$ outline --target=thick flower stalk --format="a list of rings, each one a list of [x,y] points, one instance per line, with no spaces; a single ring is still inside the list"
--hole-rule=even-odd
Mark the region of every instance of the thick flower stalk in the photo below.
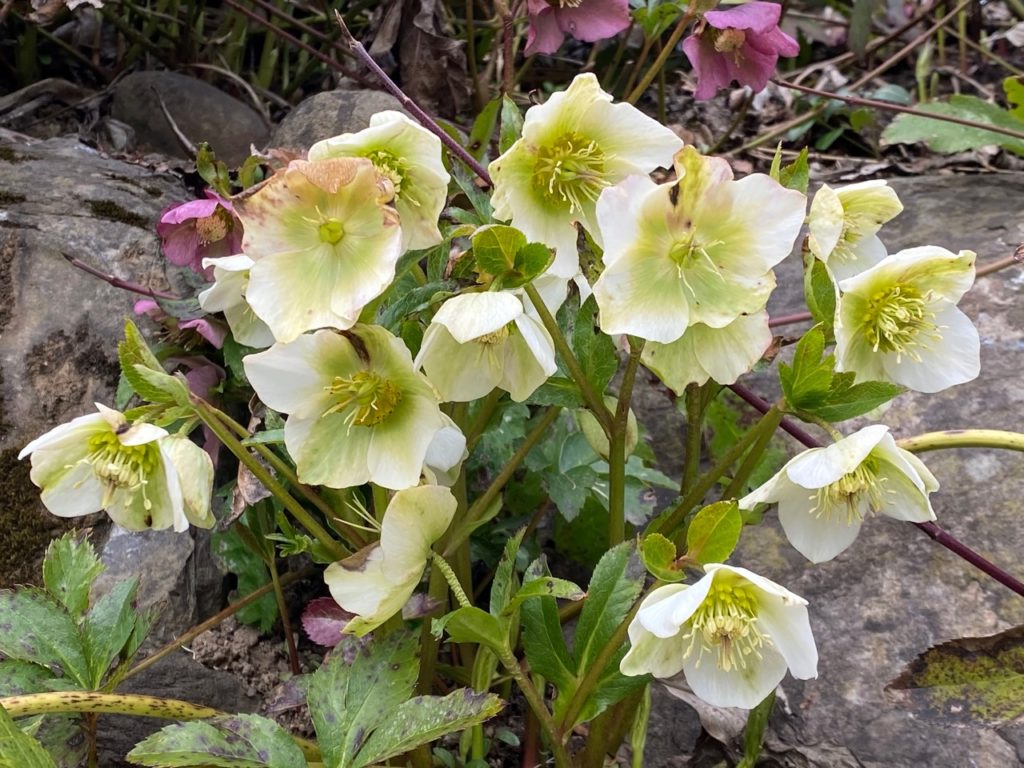
[[[245,296],[256,315],[267,324],[278,341],[290,342],[305,331],[326,327],[345,330],[355,324],[363,308],[386,289],[394,278],[396,263],[403,249],[398,214],[389,204],[394,195],[392,184],[365,158],[333,158],[315,162],[295,161],[235,204],[246,230],[241,250],[253,261]]]
[[[245,294],[249,281],[249,272],[255,262],[243,253],[218,259],[206,259],[203,263],[204,267],[213,267],[214,284],[198,294],[199,305],[207,312],[222,312],[235,339],[241,344],[255,348],[266,348],[273,344],[275,339],[269,327],[255,313],[245,298]]]
[[[451,425],[441,414],[436,393],[425,377],[414,370],[410,353],[401,340],[379,326],[358,325],[346,333],[322,330],[244,358],[246,375],[261,400],[271,408],[288,415],[285,426],[285,445],[295,462],[300,482],[345,489],[371,482],[396,491],[417,485],[430,447],[438,432]]]
[[[579,272],[576,223],[592,234],[597,233],[597,200],[603,190],[634,174],[646,174],[659,167],[667,167],[682,142],[674,133],[628,104],[612,104],[612,96],[601,89],[595,76],[587,72],[576,77],[567,90],[552,95],[545,104],[529,108],[526,114],[521,138],[488,167],[495,185],[492,200],[495,218],[509,221],[532,241],[541,242],[556,250],[556,258],[549,273],[570,279]]]
[[[394,190],[394,206],[400,217],[404,251],[429,248],[441,242],[438,220],[446,202],[450,177],[443,165],[441,144],[439,138],[398,111],[384,111],[372,115],[368,128],[356,133],[347,133],[317,142],[309,149],[308,160],[315,161],[340,157],[362,157],[370,160],[380,174],[390,181]]]
[[[889,254],[877,234],[881,226],[896,217],[904,208],[896,193],[884,180],[872,180],[834,189],[825,184],[817,191],[812,201],[808,216],[808,247],[815,257],[824,262],[837,280],[847,279],[877,264]]]
[[[566,35],[585,42],[594,42],[612,37],[628,27],[631,21],[629,0],[527,0],[529,24],[526,47],[524,53],[528,56],[536,54],[551,54],[558,50]]]
[[[521,402],[527,398],[557,370],[554,346],[550,336],[541,323],[525,311],[521,298],[509,292],[464,293],[447,300],[434,316],[426,331],[415,363],[439,391],[443,401],[471,401],[487,395],[495,386],[509,392],[513,400]]]
[[[210,272],[202,263],[205,258],[218,258],[238,253],[241,248],[242,236],[242,225],[234,210],[231,202],[221,197],[211,190],[205,190],[206,199],[173,204],[162,212],[157,227],[157,233],[161,239],[163,252],[170,262],[178,266],[188,267],[198,273],[210,276]]]
[[[754,174],[735,182],[727,162],[721,159],[702,156],[688,146],[676,158],[677,181],[658,186],[645,177],[634,177],[602,193],[597,209],[604,249],[604,271],[594,285],[602,330],[609,334],[629,334],[664,344],[678,340],[689,326],[699,323],[718,329],[728,325],[742,315],[761,312],[776,283],[771,269],[789,254],[804,220],[805,198],[800,192],[786,189],[765,174]]]
[[[780,523],[790,543],[809,560],[816,563],[831,560],[850,546],[856,538],[866,517],[877,514],[904,521],[923,522],[936,519],[928,496],[940,487],[933,475],[915,455],[897,446],[886,425],[871,425],[826,447],[809,449],[788,462],[773,478],[739,501],[741,509],[752,509],[759,503],[777,503]]]
[[[816,678],[818,655],[811,630],[805,600],[777,584],[742,568],[719,564],[705,565],[705,576],[693,585],[671,584],[657,588],[646,597],[628,629],[631,647],[619,665],[623,675],[651,674],[662,679],[682,672],[695,695],[713,706],[753,708],[774,690],[788,670],[798,679]]]
[[[975,275],[975,253],[961,250],[957,255],[935,245],[904,250],[886,258],[874,267],[839,283],[841,295],[837,308],[835,329],[837,370],[854,372],[857,380],[880,380],[893,382],[921,392],[932,393],[975,379],[980,371],[980,338],[972,322],[956,305],[973,283]]]
[[[713,98],[718,90],[729,86],[733,80],[743,86],[749,86],[756,92],[763,90],[774,72],[779,56],[791,57],[799,54],[799,43],[780,29],[781,4],[753,0],[726,10],[708,11],[697,25],[693,34],[683,41],[682,47],[694,70],[697,80],[695,98],[701,100]]]
[[[449,489],[431,484],[398,491],[387,506],[381,526],[380,540],[348,558],[329,565],[323,576],[334,600],[345,610],[356,615],[344,627],[343,632],[361,636],[374,629],[399,612],[412,595],[431,556],[431,546],[445,533],[453,518],[458,504]]]
[[[78,517],[103,510],[119,525],[127,530],[168,529],[185,532],[190,524],[210,528],[214,521],[210,508],[213,473],[213,462],[204,450],[184,437],[171,436],[166,430],[149,423],[129,423],[123,414],[97,403],[98,413],[78,417],[30,442],[19,454],[19,459],[31,455],[31,479],[41,490],[41,501],[52,514],[62,517]]]

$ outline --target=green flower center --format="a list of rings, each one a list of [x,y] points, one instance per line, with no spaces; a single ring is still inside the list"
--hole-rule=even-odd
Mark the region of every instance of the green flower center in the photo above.
[[[336,245],[344,236],[345,232],[343,222],[338,219],[326,219],[319,224],[318,231],[319,236],[322,242],[332,245]]]
[[[868,509],[874,514],[881,508],[885,481],[877,476],[878,464],[874,457],[869,456],[859,466],[836,481],[818,490],[810,498],[816,503],[812,514],[819,518],[830,519],[839,512],[849,525],[862,520],[863,516],[860,511],[860,500],[866,496],[868,501]]]
[[[388,419],[402,399],[402,393],[393,383],[372,371],[360,371],[350,377],[335,377],[332,383],[327,389],[338,400],[324,415],[348,411],[345,419],[349,426],[373,427]]]
[[[154,473],[159,463],[159,450],[154,442],[133,446],[123,445],[114,432],[104,432],[92,436],[88,442],[88,453],[82,461],[91,465],[94,475],[104,484],[104,493],[102,503],[103,508],[109,507],[115,492],[122,491],[133,497],[135,493],[142,493],[144,509],[151,510],[152,504],[146,495],[147,478]]]
[[[716,246],[722,244],[722,241],[699,242],[694,231],[690,229],[682,236],[675,240],[670,248],[668,255],[677,267],[678,275],[690,291],[694,292],[687,279],[687,271],[696,268],[701,264],[724,282],[725,279],[720,270],[710,255],[710,250]]]
[[[914,347],[927,347],[930,341],[941,340],[930,306],[930,294],[921,295],[912,285],[897,285],[877,292],[869,300],[862,319],[865,337],[875,352],[896,353],[898,363],[904,354],[918,362],[922,359]]]
[[[747,583],[719,578],[713,584],[705,600],[687,623],[688,632],[682,639],[690,641],[684,652],[685,659],[695,652],[697,656],[696,666],[700,664],[705,654],[713,655],[719,668],[727,672],[736,669],[746,669],[749,656],[761,659],[761,648],[766,644],[771,645],[770,637],[758,627],[758,603],[754,588]]]
[[[206,245],[225,239],[232,226],[232,222],[227,211],[218,207],[213,214],[195,219],[195,228],[197,236],[201,245]]]
[[[553,143],[539,148],[532,182],[536,190],[554,204],[561,206],[568,205],[571,212],[581,212],[585,204],[595,202],[604,188],[610,185],[605,176],[605,156],[594,140],[587,140],[575,133],[570,132],[563,135]]]
[[[400,197],[403,182],[408,172],[407,163],[386,150],[375,150],[365,155],[373,164],[379,173],[390,181],[393,186],[395,198]]]

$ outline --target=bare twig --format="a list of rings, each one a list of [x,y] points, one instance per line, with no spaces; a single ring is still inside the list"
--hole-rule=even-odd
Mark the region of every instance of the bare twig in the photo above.
[[[171,300],[180,300],[181,297],[162,291],[147,288],[138,284],[118,278],[111,274],[103,272],[62,251],[62,256],[73,266],[90,275],[106,282],[114,287],[153,298],[161,298]]]

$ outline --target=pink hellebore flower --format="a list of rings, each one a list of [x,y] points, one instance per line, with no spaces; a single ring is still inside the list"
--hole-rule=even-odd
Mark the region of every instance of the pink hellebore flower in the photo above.
[[[782,7],[776,3],[753,0],[728,10],[710,11],[705,14],[697,32],[686,39],[681,46],[694,69],[698,82],[695,98],[701,100],[713,98],[719,88],[726,87],[734,80],[741,85],[749,85],[755,92],[763,90],[775,69],[779,56],[793,57],[799,53],[799,43],[780,30],[778,25]]]
[[[204,269],[201,262],[205,258],[218,258],[240,253],[243,232],[241,223],[235,214],[231,203],[210,190],[206,190],[206,199],[192,201],[171,205],[162,212],[156,233],[161,237],[163,251],[170,262],[178,266],[188,267],[212,280],[212,269]]]
[[[629,0],[528,0],[529,28],[525,55],[554,53],[560,46],[566,34],[578,40],[589,42],[610,38],[628,27],[630,23]]]
[[[133,308],[136,315],[146,314],[153,320],[163,325],[170,331],[183,331],[192,330],[208,341],[213,346],[218,349],[222,347],[228,331],[223,324],[208,316],[184,320],[174,318],[169,315],[152,299],[143,299],[136,302]]]

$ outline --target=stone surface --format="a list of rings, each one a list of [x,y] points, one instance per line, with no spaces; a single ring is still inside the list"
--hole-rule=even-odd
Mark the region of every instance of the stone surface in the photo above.
[[[373,114],[386,110],[404,111],[396,98],[385,92],[369,90],[336,90],[312,95],[304,100],[289,113],[274,130],[270,142],[270,146],[304,152],[315,142],[347,132],[356,132],[367,127]]]
[[[1002,768],[1019,764],[1020,731],[965,727],[918,719],[888,699],[883,687],[920,653],[932,645],[958,637],[989,635],[1024,622],[1024,600],[969,566],[910,525],[883,518],[868,520],[853,546],[832,562],[813,567],[788,545],[771,511],[761,526],[747,530],[732,560],[784,585],[808,599],[821,659],[817,681],[785,681],[790,713],[777,706],[772,728],[780,739],[793,743],[847,748],[864,768],[938,766]],[[980,280],[959,305],[977,324],[982,340],[982,374],[976,381],[933,395],[904,394],[881,419],[899,438],[939,429],[978,427],[1024,431],[1024,389],[1020,377],[1024,362],[1024,273],[1016,266]],[[976,250],[979,264],[1009,256],[1024,237],[1019,201],[1024,199],[1024,177],[1006,174],[893,180],[907,210],[879,233],[891,250],[927,244]],[[941,526],[1019,578],[1024,578],[1024,504],[1021,493],[1024,459],[1020,453],[973,449],[929,453],[922,456],[943,487],[931,497]],[[680,458],[675,441],[683,421],[659,396],[647,396],[656,406],[645,422],[666,436],[653,442],[663,459]],[[772,302],[775,315],[804,309],[798,261],[790,258],[779,270],[779,288]],[[752,387],[766,393],[774,386],[771,373],[755,377]],[[810,761],[810,765],[835,765],[832,758]],[[801,447],[791,442],[791,456]]]
[[[134,128],[138,149],[183,159],[187,156],[164,114],[160,104],[161,98],[169,114],[184,136],[195,145],[205,141],[211,145],[217,156],[231,166],[239,165],[249,156],[251,143],[260,149],[266,142],[269,132],[266,122],[255,109],[206,82],[173,72],[152,71],[133,73],[120,80],[114,88],[112,117]]]

